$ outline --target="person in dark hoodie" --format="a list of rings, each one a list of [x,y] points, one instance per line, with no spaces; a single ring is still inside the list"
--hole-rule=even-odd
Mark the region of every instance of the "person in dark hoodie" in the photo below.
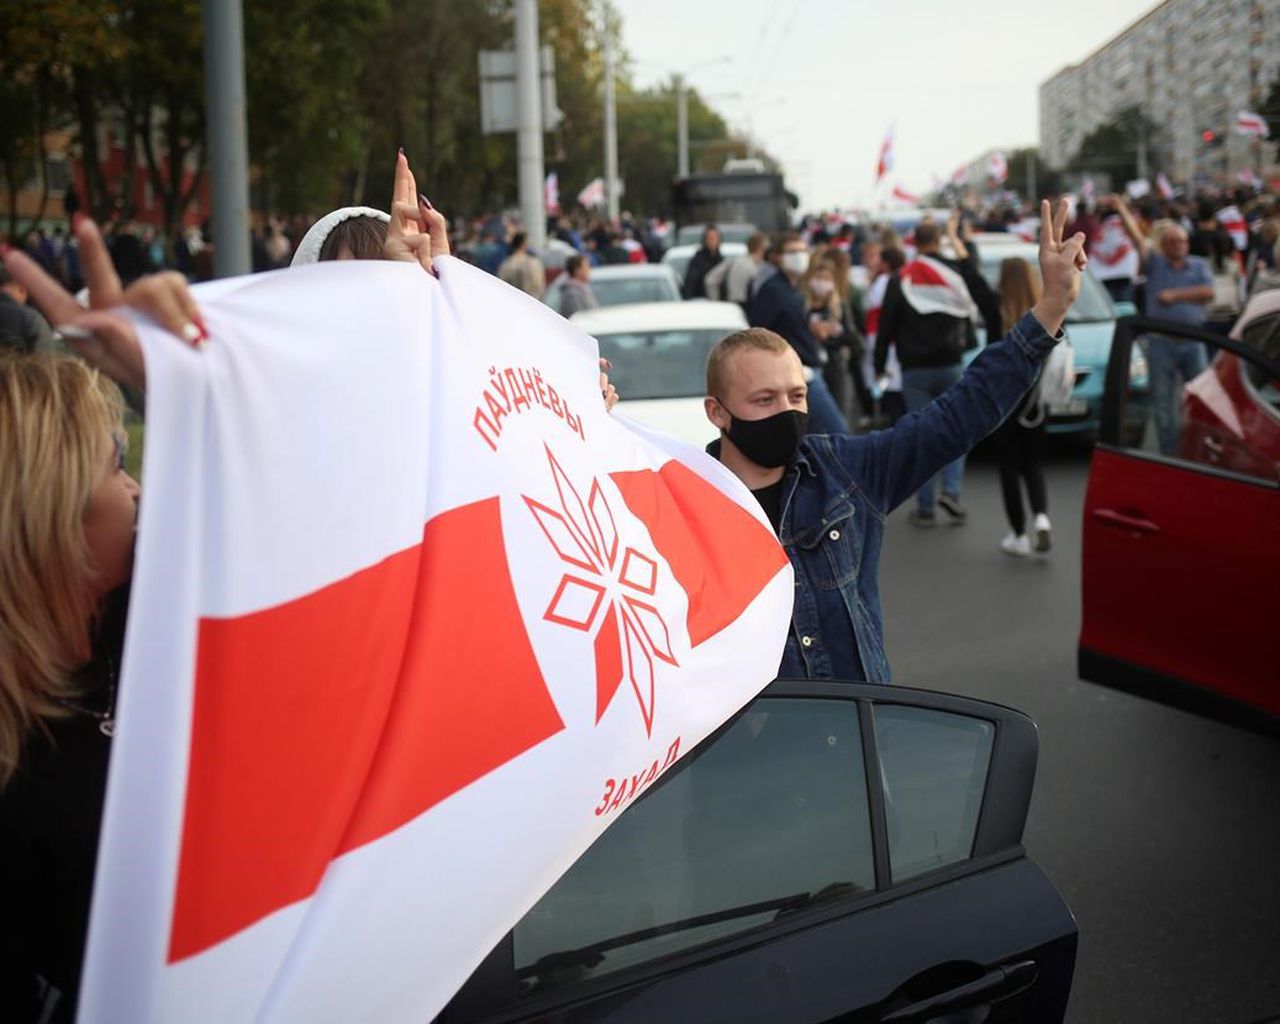
[[[682,296],[686,299],[707,298],[706,277],[721,261],[723,257],[720,252],[720,233],[714,225],[707,225],[703,232],[701,248],[694,254],[687,268],[682,288]]]
[[[903,389],[908,411],[921,410],[959,380],[963,373],[963,353],[975,344],[972,325],[981,310],[990,338],[1000,337],[999,303],[958,237],[954,218],[947,229],[957,259],[945,260],[940,255],[941,229],[929,220],[918,225],[914,236],[918,255],[888,282],[877,334],[874,366],[877,379],[884,378],[890,346],[894,345],[903,371]],[[931,528],[936,522],[935,504],[941,506],[956,524],[967,521],[967,511],[960,502],[964,464],[963,454],[942,470],[942,494],[937,496],[936,479],[926,479],[917,493],[917,504],[909,518],[914,525]]]

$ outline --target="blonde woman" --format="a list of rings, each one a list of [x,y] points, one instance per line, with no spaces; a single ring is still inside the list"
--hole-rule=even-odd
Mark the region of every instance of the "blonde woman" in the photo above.
[[[822,371],[826,382],[846,422],[854,422],[854,390],[850,367],[853,363],[851,347],[855,340],[860,340],[850,307],[843,297],[838,262],[832,258],[839,250],[819,249],[812,255],[809,267],[801,279],[801,288],[809,330],[827,357]],[[848,285],[846,275],[843,287],[847,293]]]
[[[115,712],[139,487],[124,469],[123,407],[118,389],[103,374],[131,388],[145,388],[145,365],[132,322],[111,310],[129,304],[197,349],[208,341],[200,313],[180,273],[150,274],[123,290],[98,228],[85,218],[73,224],[91,301],[88,312],[28,256],[0,245],[0,259],[81,357],[15,354],[0,360],[0,690],[0,1020],[71,1022],[75,1014]],[[449,252],[445,219],[417,194],[404,154],[398,157],[391,219],[383,235],[382,258],[418,262],[429,273],[432,257]],[[601,377],[607,403],[612,389]]]
[[[998,458],[1003,500],[1011,532],[1001,541],[1001,549],[1012,556],[1027,557],[1034,551],[1041,554],[1048,552],[1051,545],[1051,525],[1047,513],[1047,495],[1042,465],[1045,440],[1044,416],[1039,404],[1037,388],[1033,388],[1024,403],[991,435]],[[1026,259],[1009,257],[1001,263],[998,288],[1001,322],[1006,333],[1040,298],[1040,282],[1036,271]],[[1024,483],[1033,516],[1032,531],[1034,539],[1028,533],[1021,491]]]
[[[123,405],[118,387],[74,357],[47,354],[0,357],[0,515],[5,525],[0,534],[0,903],[5,921],[0,946],[0,1003],[13,1020],[70,1020],[83,949],[115,710],[126,598],[123,589],[131,574],[138,485],[124,469]]]

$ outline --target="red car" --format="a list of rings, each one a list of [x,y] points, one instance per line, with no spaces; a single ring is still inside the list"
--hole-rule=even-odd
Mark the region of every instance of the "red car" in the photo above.
[[[1280,666],[1275,642],[1280,621],[1280,291],[1253,298],[1228,339],[1177,325],[1138,319],[1120,320],[1111,350],[1100,438],[1094,453],[1086,499],[1083,554],[1083,610],[1078,667],[1082,678],[1272,731],[1280,731]],[[1148,332],[1217,346],[1210,368],[1182,389],[1177,449],[1169,455],[1159,452],[1148,393],[1129,390],[1131,347]]]

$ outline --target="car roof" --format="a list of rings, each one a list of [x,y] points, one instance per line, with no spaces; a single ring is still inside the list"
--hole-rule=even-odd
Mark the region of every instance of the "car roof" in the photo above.
[[[670,277],[673,273],[670,267],[657,263],[637,263],[633,264],[619,264],[595,266],[590,269],[590,280],[617,278],[654,277]]]
[[[718,329],[729,331],[746,328],[747,322],[741,308],[736,303],[701,300],[625,304],[580,311],[571,317],[572,323],[591,335],[652,331]]]
[[[701,247],[700,243],[674,245],[668,248],[664,254],[664,262],[668,257],[693,256]],[[721,242],[720,251],[723,256],[743,255],[746,251],[746,244],[739,242]]]

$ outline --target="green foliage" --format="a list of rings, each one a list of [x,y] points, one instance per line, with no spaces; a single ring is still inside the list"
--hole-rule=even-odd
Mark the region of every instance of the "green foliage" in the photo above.
[[[1029,201],[1035,202],[1042,198],[1057,194],[1063,190],[1064,184],[1061,174],[1047,166],[1041,158],[1037,147],[1027,147],[1007,153],[1007,160],[1009,171],[1008,186],[1013,188]],[[1028,167],[1028,157],[1034,162],[1035,172],[1034,176],[1035,194],[1031,194]]]
[[[515,136],[481,134],[477,51],[512,46],[514,0],[244,0],[247,112],[254,207],[264,211],[311,214],[351,201],[386,207],[396,146],[406,147],[423,189],[440,208],[460,213],[511,207],[517,202]],[[87,176],[84,205],[96,214],[130,216],[134,185],[144,174],[164,207],[166,226],[172,232],[196,193],[206,163],[202,0],[0,0],[0,185],[10,197],[42,167],[46,132],[70,127]],[[667,208],[676,164],[676,97],[672,84],[641,91],[632,88],[612,0],[539,0],[540,37],[555,52],[557,101],[565,119],[545,139],[546,167],[558,171],[566,201],[603,170],[603,27],[607,24],[617,52],[619,168],[627,187],[624,206],[646,211]],[[712,169],[748,148],[743,140],[730,137],[724,122],[692,89],[687,97],[692,168]],[[123,135],[127,156],[122,173],[109,175],[98,141],[105,126]]]
[[[1150,169],[1157,166],[1154,156],[1164,149],[1164,132],[1136,106],[1122,108],[1107,122],[1101,125],[1085,137],[1070,167],[1077,171],[1103,171],[1111,175],[1113,181],[1124,182],[1138,177],[1138,158],[1140,145],[1145,139]]]
[[[1272,82],[1269,92],[1257,111],[1261,115],[1267,119],[1270,131],[1270,137],[1266,144],[1272,147],[1275,160],[1280,161],[1280,70]]]

